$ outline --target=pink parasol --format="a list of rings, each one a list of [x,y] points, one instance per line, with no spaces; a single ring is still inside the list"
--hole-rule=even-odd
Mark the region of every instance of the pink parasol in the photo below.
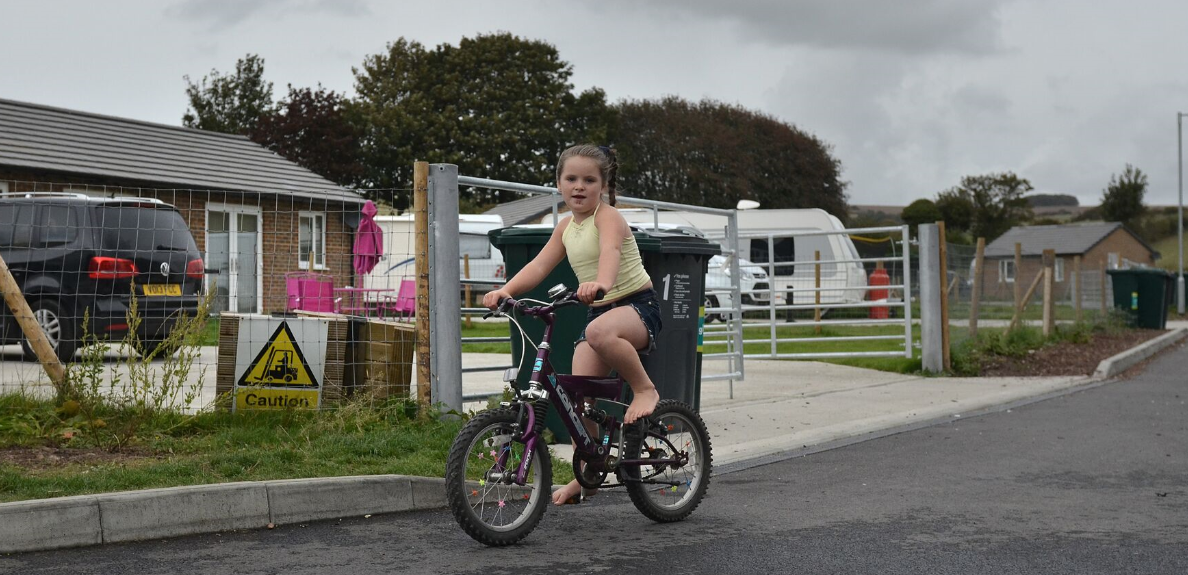
[[[374,203],[368,199],[362,209],[362,216],[356,234],[353,251],[354,255],[353,266],[357,274],[364,275],[371,272],[378,263],[383,250],[383,238],[382,231],[373,218],[378,211]]]

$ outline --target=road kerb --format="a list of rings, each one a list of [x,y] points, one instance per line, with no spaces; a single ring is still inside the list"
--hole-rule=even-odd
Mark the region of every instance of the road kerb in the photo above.
[[[1108,379],[1114,377],[1144,360],[1174,344],[1188,334],[1188,329],[1182,328],[1176,328],[1165,334],[1115,355],[1100,362],[1093,375],[1094,379]]]

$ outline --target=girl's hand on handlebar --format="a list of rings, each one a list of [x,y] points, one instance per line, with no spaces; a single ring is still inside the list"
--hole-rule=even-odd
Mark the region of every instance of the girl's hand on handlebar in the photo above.
[[[502,289],[497,289],[499,290],[491,291],[484,295],[482,305],[488,309],[495,310],[502,300],[506,299],[511,297],[510,293]]]
[[[577,299],[586,305],[589,305],[603,296],[609,291],[609,287],[596,282],[587,282],[579,285],[576,294]]]

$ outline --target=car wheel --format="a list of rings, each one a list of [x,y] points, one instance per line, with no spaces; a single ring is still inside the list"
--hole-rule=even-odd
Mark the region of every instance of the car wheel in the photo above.
[[[74,323],[74,317],[63,317],[62,308],[58,301],[51,299],[41,299],[29,302],[34,318],[45,334],[58,359],[64,363],[71,362],[78,347],[77,335],[78,327]],[[37,361],[37,356],[28,338],[22,337],[21,344],[25,359],[29,361]]]
[[[718,321],[723,321],[723,316],[719,313],[713,313],[707,312],[705,318],[705,323],[708,324]],[[706,296],[704,304],[706,308],[714,308],[719,306],[718,299],[714,296]]]

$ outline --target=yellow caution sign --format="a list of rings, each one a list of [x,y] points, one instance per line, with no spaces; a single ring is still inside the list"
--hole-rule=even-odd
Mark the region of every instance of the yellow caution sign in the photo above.
[[[241,388],[237,388],[235,395],[235,410],[275,410],[298,409],[318,409],[319,395],[319,390],[293,389]]]
[[[275,386],[318,387],[319,383],[310,369],[287,323],[282,322],[239,380],[238,386]]]

